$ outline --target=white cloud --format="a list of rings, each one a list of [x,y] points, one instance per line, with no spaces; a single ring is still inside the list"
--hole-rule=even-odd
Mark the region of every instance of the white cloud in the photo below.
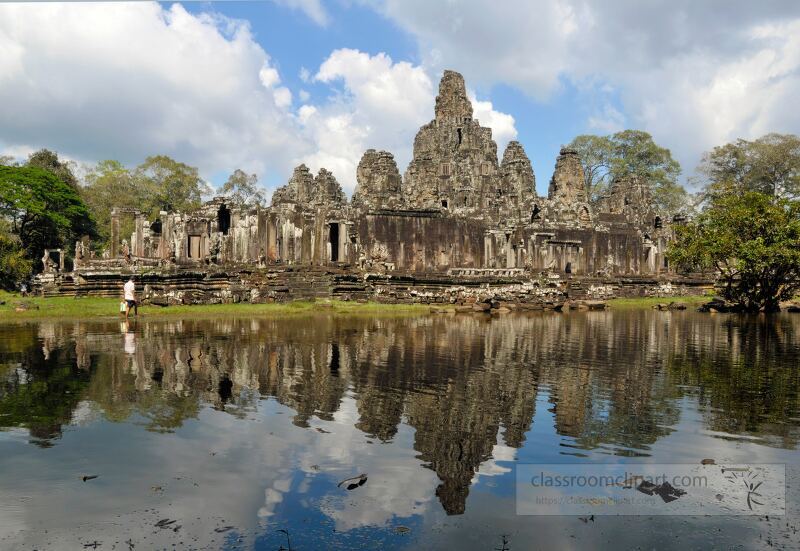
[[[587,130],[599,132],[617,130],[623,125],[649,130],[659,142],[675,150],[688,172],[704,150],[739,137],[753,138],[771,131],[800,133],[800,113],[790,107],[800,92],[800,3],[787,0],[765,3],[737,3],[735,7],[689,0],[632,4],[621,0],[565,0],[541,2],[510,0],[499,9],[493,0],[471,0],[456,2],[429,2],[425,0],[386,0],[372,4],[416,38],[425,69],[431,74],[446,67],[463,71],[469,83],[488,85],[502,82],[516,87],[540,102],[555,98],[568,82],[579,90],[579,101],[590,106],[586,119]],[[594,101],[593,94],[603,93],[604,83],[611,84],[621,102]]]
[[[292,93],[288,88],[284,87],[279,87],[274,91],[273,95],[275,103],[278,107],[282,108],[286,108],[292,105]]]
[[[75,4],[0,4],[0,104],[15,108],[0,110],[0,145],[12,151],[48,147],[70,158],[90,160],[113,158],[136,164],[149,154],[164,153],[200,167],[205,174],[238,168],[261,173],[266,167],[265,158],[279,171],[289,173],[292,161],[311,149],[288,106],[289,94],[267,90],[281,80],[268,55],[254,40],[246,23],[204,14],[193,15],[177,4],[165,8],[155,3]]]
[[[494,110],[493,105],[491,101],[481,101],[476,99],[473,93],[469,95],[473,105],[473,112],[474,116],[482,125],[492,128],[493,138],[498,143],[498,150],[501,154],[508,142],[516,138],[517,134],[514,117],[508,114]]]
[[[315,170],[323,166],[332,171],[348,193],[355,187],[355,168],[366,148],[387,149],[395,154],[401,173],[410,159],[414,136],[420,126],[432,118],[437,76],[421,66],[393,60],[385,54],[372,55],[352,49],[334,50],[313,75],[302,69],[300,79],[330,89],[330,97],[311,105],[308,91],[299,91],[300,107],[293,105],[294,94],[283,82],[277,65],[254,39],[247,23],[212,14],[189,14],[179,3],[167,8],[155,3],[75,3],[67,4],[43,3],[39,4],[0,4],[0,104],[15,108],[0,110],[0,153],[19,154],[47,146],[66,158],[89,162],[109,158],[135,165],[151,154],[165,154],[199,167],[206,178],[240,168],[264,177],[266,170],[286,182],[294,165],[305,162]],[[513,117],[495,111],[490,101],[475,101],[477,117],[492,129],[501,145],[516,135]]]
[[[280,81],[280,77],[277,70],[274,67],[264,66],[259,73],[259,78],[261,82],[265,88],[270,88],[279,83]]]

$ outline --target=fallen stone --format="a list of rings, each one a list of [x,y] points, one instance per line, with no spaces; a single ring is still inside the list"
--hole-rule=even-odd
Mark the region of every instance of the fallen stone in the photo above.
[[[495,308],[491,310],[491,313],[494,314],[498,315],[503,314],[507,314],[511,312],[511,309],[504,307],[500,306],[502,307]]]
[[[673,311],[680,310],[685,310],[687,309],[687,305],[685,303],[681,302],[672,302],[668,305],[668,309]]]
[[[491,305],[487,303],[475,303],[472,307],[473,311],[484,311],[482,312],[488,311],[491,309]]]

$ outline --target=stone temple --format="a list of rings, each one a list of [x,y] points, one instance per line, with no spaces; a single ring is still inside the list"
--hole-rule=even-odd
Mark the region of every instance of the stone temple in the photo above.
[[[536,194],[534,169],[521,143],[512,140],[500,156],[491,130],[475,119],[462,74],[445,70],[440,83],[432,120],[420,128],[414,140],[413,158],[402,175],[391,152],[366,150],[357,167],[357,186],[350,202],[332,172],[322,168],[315,176],[304,164],[295,168],[287,184],[274,192],[270,207],[245,207],[232,204],[225,198],[216,198],[193,212],[162,212],[154,221],[135,211],[113,211],[110,246],[100,259],[93,256],[85,243],[77,243],[73,272],[59,271],[51,261],[39,282],[43,292],[59,294],[117,294],[126,273],[139,273],[146,298],[158,303],[278,300],[330,296],[349,299],[405,300],[458,303],[489,298],[514,302],[535,302],[566,295],[602,297],[617,294],[654,294],[692,284],[671,271],[664,255],[676,218],[656,211],[646,183],[635,179],[612,182],[608,195],[593,205],[587,196],[582,166],[576,150],[561,148],[544,198]],[[120,217],[134,217],[136,230],[127,239],[120,235]]]

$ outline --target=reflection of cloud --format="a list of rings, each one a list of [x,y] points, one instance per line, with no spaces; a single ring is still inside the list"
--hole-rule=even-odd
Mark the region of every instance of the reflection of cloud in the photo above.
[[[493,446],[490,459],[482,463],[472,479],[471,483],[475,484],[478,480],[480,476],[497,476],[512,472],[512,468],[499,465],[498,462],[511,462],[516,460],[516,449],[506,445],[498,444]],[[501,431],[498,431],[498,441],[501,441]]]
[[[434,472],[422,468],[411,445],[412,433],[408,427],[402,427],[391,444],[367,444],[368,437],[354,426],[359,417],[355,399],[350,395],[342,400],[333,422],[324,425],[331,433],[313,439],[300,458],[301,469],[312,473],[311,465],[319,465],[320,471],[340,480],[362,473],[368,474],[368,483],[352,491],[338,489],[322,503],[321,510],[334,521],[337,530],[344,531],[371,525],[384,525],[394,517],[406,518],[423,513],[428,509],[433,496],[431,491],[439,482]]]

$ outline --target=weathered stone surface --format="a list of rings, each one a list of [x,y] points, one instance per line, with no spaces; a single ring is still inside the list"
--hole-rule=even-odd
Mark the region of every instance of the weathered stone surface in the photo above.
[[[273,205],[290,202],[299,203],[309,203],[315,190],[314,177],[308,168],[304,163],[295,168],[293,173],[288,183],[284,186],[277,188],[273,194],[272,201]]]
[[[667,216],[656,211],[651,191],[648,183],[636,176],[630,176],[625,178],[613,181],[609,188],[607,193],[599,202],[599,207],[602,212],[614,215],[622,215],[625,223],[634,225],[646,232],[662,228],[666,223]]]
[[[324,168],[321,168],[317,176],[314,178],[306,165],[302,164],[295,168],[292,176],[287,184],[275,190],[272,200],[272,205],[278,205],[284,203],[295,203],[309,207],[332,206],[342,205],[346,203],[346,197],[339,184],[332,173]]]
[[[577,151],[571,148],[563,147],[556,162],[555,170],[550,182],[548,191],[549,207],[548,219],[571,223],[581,226],[588,226],[592,224],[592,211],[588,202],[583,169]]]
[[[340,185],[332,173],[324,168],[321,168],[314,180],[314,193],[309,202],[312,206],[338,206],[346,204],[347,199]]]
[[[535,175],[530,161],[522,145],[517,141],[510,141],[505,149],[500,167],[501,173],[503,177],[508,184],[517,201],[521,204],[526,206],[532,204],[536,197],[535,182]]]
[[[472,106],[467,96],[463,76],[452,71],[445,71],[436,101],[435,119],[421,128],[415,139],[413,158],[405,174],[404,194],[410,206],[415,208],[443,210],[453,214],[480,216],[489,198],[501,188],[497,160],[497,145],[492,139],[491,129],[480,125],[479,121],[472,118]]]
[[[392,209],[399,209],[403,207],[402,180],[395,161],[391,153],[384,151],[377,151],[370,149],[364,153],[357,169],[357,186],[354,191],[352,202],[353,207],[369,210]]]

